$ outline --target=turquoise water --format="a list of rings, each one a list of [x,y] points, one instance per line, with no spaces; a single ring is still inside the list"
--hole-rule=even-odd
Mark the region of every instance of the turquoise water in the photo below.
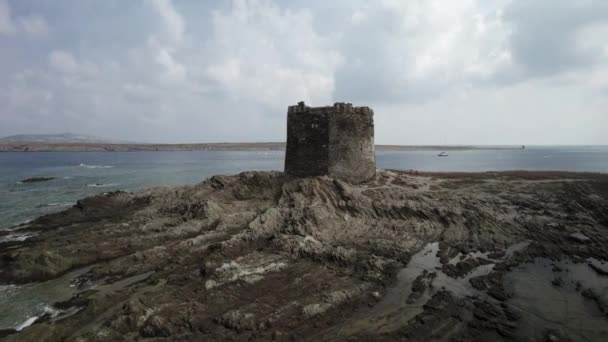
[[[161,185],[166,186],[197,183],[214,174],[234,174],[248,170],[283,170],[284,153],[279,151],[257,152],[194,151],[188,152],[98,152],[0,153],[0,227],[8,227],[34,218],[40,215],[73,205],[78,199],[95,194],[119,189],[132,190]],[[448,157],[437,157],[438,151],[377,152],[377,164],[379,168],[410,169],[429,171],[486,171],[509,170],[550,170],[608,172],[608,146],[588,146],[584,147],[530,147],[526,149],[451,151]],[[24,184],[18,183],[23,179],[36,176],[55,177],[56,179],[47,182]]]

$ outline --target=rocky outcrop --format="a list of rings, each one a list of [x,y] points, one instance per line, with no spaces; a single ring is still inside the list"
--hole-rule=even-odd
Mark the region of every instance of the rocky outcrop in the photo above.
[[[49,181],[55,179],[54,177],[30,177],[32,178],[28,178],[21,180],[21,183],[31,183],[44,182]]]
[[[10,340],[138,340],[142,338],[167,338],[177,340],[242,340],[299,339],[320,340],[353,339],[392,340],[400,338],[420,339],[456,336],[463,340],[511,336],[518,321],[503,304],[510,296],[502,285],[502,276],[516,265],[539,256],[566,256],[603,259],[608,242],[604,208],[608,208],[608,176],[600,175],[521,173],[408,175],[400,172],[380,171],[373,180],[356,186],[324,176],[300,179],[275,172],[247,172],[233,176],[215,176],[197,185],[172,188],[154,188],[132,193],[115,192],[84,199],[63,212],[44,216],[21,228],[37,234],[18,245],[0,245],[0,280],[6,284],[51,280],[77,268],[91,267],[73,282],[82,289],[71,302],[82,310],[59,321],[43,322],[6,337]],[[425,244],[439,240],[442,267],[412,278],[413,290],[396,299],[402,310],[419,312],[403,322],[383,299],[396,275]],[[462,278],[489,263],[491,273],[471,278],[471,293],[484,293],[483,298],[461,297],[436,287],[448,277]],[[521,241],[531,241],[525,252],[514,254],[505,248]],[[590,241],[572,242],[573,233],[582,233]],[[452,261],[456,255],[484,255]]]

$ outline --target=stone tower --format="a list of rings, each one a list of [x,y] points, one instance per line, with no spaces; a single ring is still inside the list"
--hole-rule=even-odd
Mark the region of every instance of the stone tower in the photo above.
[[[373,110],[368,107],[354,107],[349,103],[336,103],[332,106],[320,107],[308,107],[301,101],[297,106],[288,106],[287,135],[287,144],[285,162],[285,173],[300,177],[327,175],[354,183],[358,183],[374,178],[376,169],[375,160]]]

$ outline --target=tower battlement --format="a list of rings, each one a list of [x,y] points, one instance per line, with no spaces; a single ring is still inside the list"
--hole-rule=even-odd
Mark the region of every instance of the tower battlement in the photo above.
[[[331,112],[340,113],[348,113],[366,115],[373,115],[372,109],[366,106],[356,107],[349,103],[336,102],[333,106],[313,107],[307,106],[303,101],[297,104],[299,105],[288,106],[288,113],[312,113],[310,114]]]
[[[373,178],[375,174],[375,157],[373,111],[370,107],[356,107],[349,103],[336,103],[332,106],[316,107],[307,107],[303,101],[297,105],[288,107],[287,138],[287,143],[285,163],[285,173],[300,177],[327,175],[356,183],[362,182]]]

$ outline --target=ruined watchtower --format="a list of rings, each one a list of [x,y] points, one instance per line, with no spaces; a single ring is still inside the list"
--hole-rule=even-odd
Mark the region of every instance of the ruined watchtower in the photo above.
[[[301,177],[327,175],[355,183],[363,182],[374,177],[376,169],[375,160],[373,110],[368,107],[354,107],[349,103],[336,103],[332,106],[320,107],[308,107],[301,101],[297,106],[288,106],[287,137],[287,143],[285,163],[285,173]]]

